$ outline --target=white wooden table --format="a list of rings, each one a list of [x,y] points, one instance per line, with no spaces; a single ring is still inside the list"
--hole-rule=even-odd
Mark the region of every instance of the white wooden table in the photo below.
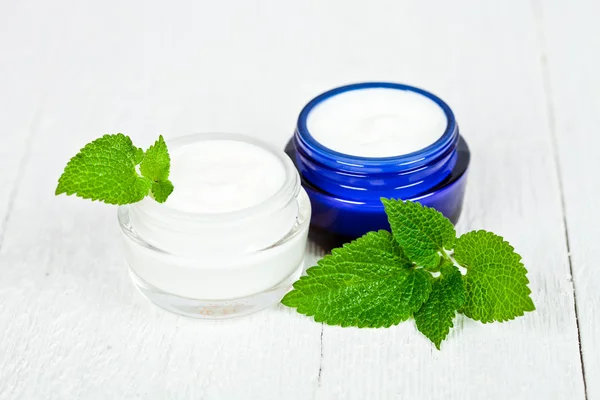
[[[159,1],[0,0],[0,399],[600,399],[600,281],[598,247],[600,236],[600,155],[600,2],[593,0],[414,1],[398,0]],[[283,146],[292,133],[299,109],[313,96],[336,85],[365,80],[388,80],[413,84],[433,91],[452,105],[473,154],[465,207],[458,232],[482,228],[504,235],[523,256],[538,311],[508,323],[484,325],[461,317],[439,352],[408,322],[387,330],[362,330],[324,326],[281,306],[242,319],[213,322],[186,319],[158,309],[141,297],[130,283],[121,252],[115,207],[53,195],[56,181],[69,157],[87,142],[104,133],[125,132],[144,148],[160,133],[172,137],[193,132],[220,131],[248,133]],[[309,245],[309,264],[315,261],[321,250]]]

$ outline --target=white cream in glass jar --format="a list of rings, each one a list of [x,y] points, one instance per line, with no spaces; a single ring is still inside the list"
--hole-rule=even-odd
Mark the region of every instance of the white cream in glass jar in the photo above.
[[[302,272],[311,209],[307,195],[301,186],[298,173],[289,157],[283,152],[252,138],[233,134],[196,134],[168,141],[171,163],[170,179],[176,187],[168,200],[162,205],[149,198],[137,203],[119,208],[118,216],[125,238],[126,257],[133,282],[145,296],[158,305],[173,312],[194,317],[223,318],[247,314],[267,307],[279,301]]]

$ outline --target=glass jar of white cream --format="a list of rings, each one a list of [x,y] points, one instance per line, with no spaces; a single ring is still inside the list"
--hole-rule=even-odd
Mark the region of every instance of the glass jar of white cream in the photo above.
[[[145,296],[159,306],[182,315],[203,318],[223,318],[244,315],[260,310],[279,301],[302,272],[306,241],[311,212],[310,203],[293,163],[285,153],[249,137],[231,134],[197,134],[176,139],[168,142],[171,159],[171,180],[176,188],[166,203],[160,204],[151,199],[119,208],[118,216],[125,238],[126,257],[133,282]]]

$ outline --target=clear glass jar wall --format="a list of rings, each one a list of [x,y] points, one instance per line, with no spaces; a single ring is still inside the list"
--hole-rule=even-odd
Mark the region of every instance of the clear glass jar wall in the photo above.
[[[311,212],[310,203],[291,160],[282,152],[253,139],[238,135],[194,135],[169,142],[171,149],[201,140],[240,140],[266,149],[280,159],[286,175],[285,182],[277,193],[262,203],[242,210],[212,214],[198,214],[171,209],[150,199],[131,205],[120,207],[118,215],[125,239],[125,252],[133,282],[145,296],[158,305],[173,312],[193,317],[224,318],[252,313],[278,302],[302,273],[306,240]]]

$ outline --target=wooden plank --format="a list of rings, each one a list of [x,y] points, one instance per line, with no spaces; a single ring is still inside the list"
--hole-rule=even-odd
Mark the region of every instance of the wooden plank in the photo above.
[[[29,144],[37,129],[36,123],[31,124],[34,126],[19,126],[8,119],[8,115],[14,115],[13,112],[27,114],[31,113],[24,113],[22,109],[15,107],[8,97],[0,100],[0,109],[2,109],[7,113],[0,113],[1,138],[0,153],[0,180],[2,183],[2,190],[0,190],[0,252],[3,246],[3,243],[6,230],[9,223],[14,203],[14,198],[20,187],[22,177],[22,173],[27,163],[29,155]]]
[[[584,399],[584,390],[578,348],[573,299],[562,220],[559,186],[552,151],[551,133],[548,127],[538,48],[532,11],[526,2],[508,1],[494,4],[472,1],[460,1],[433,6],[424,2],[414,5],[409,12],[390,12],[378,14],[380,26],[393,27],[394,37],[400,38],[393,53],[379,54],[381,65],[402,65],[414,74],[420,74],[438,82],[432,84],[455,109],[462,132],[471,146],[473,157],[465,209],[459,227],[460,232],[484,228],[502,235],[518,249],[527,267],[537,311],[509,323],[485,325],[461,318],[440,353],[416,331],[412,322],[387,330],[364,330],[324,327],[322,374],[317,398],[360,399],[364,398],[451,399],[529,399],[533,398]],[[426,67],[416,61],[426,52],[435,53],[439,61],[430,73],[417,71]],[[409,44],[415,36],[420,42],[415,48]],[[373,36],[371,45],[376,46],[378,42]],[[422,21],[428,21],[426,30],[422,25]],[[365,20],[372,15],[366,11]],[[398,73],[396,80],[404,78]]]
[[[264,81],[260,79],[247,91],[234,91],[235,84],[221,84],[231,78],[204,67],[207,59],[217,59],[220,48],[195,54],[188,73],[175,74],[184,63],[172,64],[168,73],[163,65],[146,65],[136,32],[146,29],[148,37],[154,34],[140,14],[141,3],[128,7],[117,2],[100,6],[37,2],[23,2],[0,20],[8,37],[26,37],[18,46],[7,46],[6,60],[35,50],[36,69],[20,76],[21,65],[13,61],[0,67],[15,81],[12,85],[2,80],[1,93],[14,92],[27,80],[48,98],[41,111],[42,129],[35,137],[15,200],[0,259],[2,273],[0,284],[0,399],[41,398],[53,399],[91,398],[249,398],[272,399],[311,398],[316,386],[320,354],[320,326],[281,306],[243,319],[219,322],[199,321],[176,316],[153,307],[134,290],[125,268],[114,207],[53,195],[56,180],[68,159],[86,142],[101,134],[123,130],[145,147],[161,132],[169,136],[201,130],[237,131],[229,125],[248,123],[250,133],[264,126],[252,107],[234,114],[237,103],[253,105]],[[13,113],[23,106],[15,106],[2,116],[16,127],[27,130],[33,118]],[[196,31],[182,37],[188,40],[183,57],[206,32]],[[290,136],[293,122],[288,120],[287,131],[282,131],[281,144]],[[156,88],[154,77],[169,76],[168,83]],[[164,4],[156,5],[153,19],[162,19]],[[172,24],[179,26],[179,12],[171,16]],[[278,97],[273,95],[273,104],[264,107],[277,109]],[[9,143],[2,133],[2,145]],[[236,104],[227,104],[237,95]]]
[[[538,19],[546,64],[547,90],[549,98],[550,117],[556,138],[555,149],[559,163],[564,191],[564,205],[566,217],[566,234],[569,240],[572,275],[576,292],[577,312],[588,399],[600,399],[600,320],[598,316],[600,312],[600,276],[596,271],[598,239],[600,235],[600,217],[596,200],[600,194],[600,179],[596,176],[600,166],[598,151],[600,147],[600,137],[597,132],[600,121],[600,80],[597,75],[600,70],[600,27],[597,22],[597,17],[600,13],[600,3],[591,0],[538,2]]]

